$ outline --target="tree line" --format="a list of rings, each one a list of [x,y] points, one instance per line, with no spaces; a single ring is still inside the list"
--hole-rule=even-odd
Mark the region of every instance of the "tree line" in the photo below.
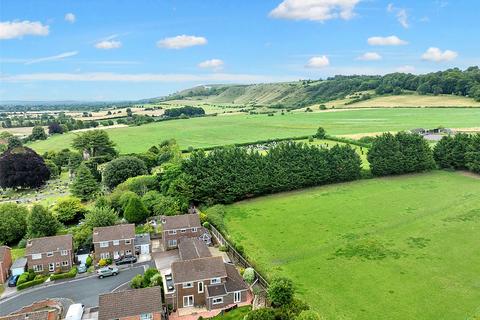
[[[469,170],[480,175],[480,134],[476,134],[470,135],[461,133],[454,136],[445,136],[437,143],[434,149],[433,154],[436,162],[440,168],[458,170]]]

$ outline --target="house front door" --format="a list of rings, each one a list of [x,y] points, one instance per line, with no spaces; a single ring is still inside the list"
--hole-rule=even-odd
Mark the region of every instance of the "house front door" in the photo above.
[[[183,307],[192,307],[194,304],[194,299],[193,295],[188,295],[190,296],[184,296],[183,299]]]

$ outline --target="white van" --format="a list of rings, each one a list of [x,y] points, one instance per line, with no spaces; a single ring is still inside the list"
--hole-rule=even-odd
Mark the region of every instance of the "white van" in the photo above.
[[[84,305],[82,304],[71,304],[69,308],[66,315],[65,320],[81,320],[84,312]]]

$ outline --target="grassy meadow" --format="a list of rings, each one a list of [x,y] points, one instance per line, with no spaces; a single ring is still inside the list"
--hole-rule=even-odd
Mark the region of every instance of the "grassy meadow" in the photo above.
[[[358,181],[269,196],[241,202],[228,206],[225,220],[228,233],[235,241],[243,246],[247,255],[260,271],[269,276],[281,274],[294,280],[300,296],[327,319],[473,319],[480,314],[480,253],[478,249],[480,245],[480,180],[457,173],[436,171],[432,173]]]
[[[182,148],[215,146],[273,138],[282,138],[314,134],[319,126],[323,126],[330,135],[341,135],[403,130],[421,127],[430,128],[440,126],[460,128],[479,126],[480,120],[480,109],[423,109],[374,109],[308,113],[304,112],[292,112],[282,115],[278,113],[274,116],[260,115],[238,115],[197,118],[159,122],[136,127],[129,127],[108,129],[109,135],[116,144],[120,153],[142,152],[166,139],[175,138]],[[76,134],[72,132],[62,135],[57,135],[43,141],[37,141],[28,145],[38,152],[42,153],[49,150],[58,150],[69,147]]]

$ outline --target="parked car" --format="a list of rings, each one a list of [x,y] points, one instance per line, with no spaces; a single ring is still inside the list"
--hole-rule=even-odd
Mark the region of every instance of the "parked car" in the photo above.
[[[84,313],[84,305],[79,303],[77,304],[72,304],[68,309],[67,313],[65,317],[65,320],[81,320]]]
[[[128,264],[137,262],[137,258],[134,256],[125,256],[115,260],[115,264],[117,265]]]
[[[87,270],[88,269],[86,265],[85,264],[82,264],[77,268],[77,272],[80,273],[85,273]]]
[[[111,276],[115,276],[117,275],[119,271],[118,268],[114,267],[105,267],[97,270],[97,275],[100,279],[106,277]]]
[[[19,275],[15,275],[11,276],[8,280],[8,287],[15,287],[19,277]]]

